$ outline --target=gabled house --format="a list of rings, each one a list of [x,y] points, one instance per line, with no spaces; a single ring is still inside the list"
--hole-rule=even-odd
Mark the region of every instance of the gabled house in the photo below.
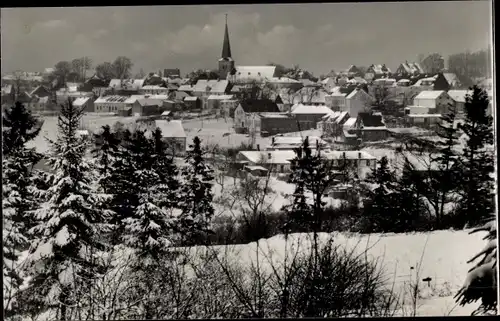
[[[371,106],[373,102],[373,97],[366,92],[362,89],[353,89],[346,97],[346,103],[344,108],[340,108],[340,111],[347,111],[351,117],[357,117],[358,113],[370,110]]]
[[[405,125],[409,127],[416,127],[428,129],[435,128],[441,121],[441,114],[435,113],[435,110],[436,109],[422,106],[409,106],[404,108],[404,114],[405,112],[404,119]]]
[[[352,77],[361,76],[361,72],[359,68],[354,65],[351,65],[346,69],[345,73],[348,77]]]
[[[413,101],[413,105],[425,107],[429,108],[430,113],[442,114],[447,112],[450,106],[452,106],[455,104],[454,100],[450,97],[448,93],[442,90],[438,91],[422,91],[415,97]]]
[[[339,91],[337,91],[325,96],[325,102],[326,106],[327,106],[334,111],[340,111],[345,109],[346,104],[346,100],[347,94]]]
[[[336,79],[333,77],[329,77],[322,80],[321,83],[323,87],[327,92],[331,92],[337,85]]]
[[[425,72],[422,67],[417,62],[409,63],[406,60],[404,63],[400,64],[400,65],[397,69],[395,75],[399,79],[405,78],[409,78],[416,75],[424,74]]]
[[[92,98],[88,97],[82,97],[75,99],[73,102],[73,106],[83,109],[86,112],[94,112],[94,102]]]
[[[380,65],[379,63],[378,65],[372,64],[372,65],[368,67],[365,73],[365,79],[370,81],[375,79],[382,78],[386,78],[390,76],[391,72],[391,70],[384,64]]]
[[[360,112],[357,119],[356,126],[360,133],[357,137],[361,137],[362,141],[377,141],[387,139],[389,133],[385,124],[381,113],[367,112]]]
[[[337,111],[333,113],[323,116],[321,120],[318,124],[318,129],[322,131],[323,135],[330,137],[338,137],[342,135],[342,129],[344,124],[350,117],[348,112],[343,112]]]
[[[256,132],[260,132],[260,121],[259,114],[266,114],[281,113],[276,103],[270,100],[266,99],[247,99],[240,102],[238,106],[235,110],[234,117],[234,121],[235,131],[238,133],[250,132],[254,131]]]
[[[193,110],[198,110],[202,108],[202,102],[200,98],[195,96],[186,96],[183,101],[186,105],[188,109]]]
[[[186,146],[187,148],[186,139],[187,137],[182,124],[182,121],[178,120],[155,120],[155,127],[161,128],[162,136],[164,141],[167,142],[169,149],[169,153],[173,156],[184,156],[186,152]]]
[[[132,116],[143,116],[160,115],[163,111],[162,107],[163,105],[163,101],[158,99],[144,98],[139,98],[133,103],[132,108]]]
[[[300,131],[312,129],[316,129],[323,116],[329,114],[333,114],[333,111],[325,105],[309,105],[297,104],[292,107],[291,111],[291,115],[293,115],[298,123]]]
[[[44,97],[48,97],[52,96],[50,89],[45,86],[42,85],[37,87],[30,93],[30,96],[34,96],[35,95],[41,98]]]
[[[453,73],[439,73],[436,78],[434,82],[434,90],[442,90],[447,91],[451,89],[458,89],[461,85],[457,76]]]

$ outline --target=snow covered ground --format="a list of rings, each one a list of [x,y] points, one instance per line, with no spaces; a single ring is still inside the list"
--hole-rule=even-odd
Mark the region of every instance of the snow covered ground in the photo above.
[[[389,286],[394,285],[394,291],[406,296],[406,303],[404,311],[399,311],[400,315],[411,315],[412,305],[409,301],[410,292],[408,288],[409,284],[419,282],[419,298],[417,304],[416,316],[463,316],[471,314],[478,304],[473,304],[462,307],[456,304],[453,297],[462,285],[467,271],[471,267],[466,262],[480,250],[485,244],[480,233],[471,235],[466,231],[453,231],[449,230],[424,233],[400,234],[390,234],[382,235],[378,234],[366,235],[334,233],[335,243],[360,253],[367,249],[368,259],[377,259],[385,269]],[[283,262],[285,251],[306,250],[311,236],[307,234],[292,234],[287,243],[282,235],[259,241],[259,260],[264,268],[270,267],[269,262]],[[211,249],[225,253],[241,264],[246,265],[256,261],[257,242],[244,245],[222,246],[211,247]],[[190,249],[193,253],[205,252],[202,248],[195,247]],[[432,278],[430,285],[421,280],[428,277]],[[320,239],[325,240],[329,234],[321,233]],[[415,275],[419,271],[418,279]]]

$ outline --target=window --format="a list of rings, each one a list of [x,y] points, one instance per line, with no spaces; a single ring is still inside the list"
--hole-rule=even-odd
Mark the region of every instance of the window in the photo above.
[[[280,165],[280,171],[283,172],[284,172],[284,165]]]

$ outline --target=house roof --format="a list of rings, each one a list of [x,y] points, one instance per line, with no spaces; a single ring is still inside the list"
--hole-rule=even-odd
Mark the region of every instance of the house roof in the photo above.
[[[229,81],[227,80],[217,80],[219,81],[209,82],[209,86],[211,87],[210,92],[213,93],[225,93],[229,84]]]
[[[233,98],[233,95],[209,95],[207,99],[208,100],[229,100]]]
[[[360,93],[366,96],[371,98],[371,96],[363,90],[361,89],[357,89],[357,88],[353,90],[346,96],[346,99],[352,99],[359,93]]]
[[[297,104],[292,107],[291,112],[293,114],[322,114],[320,115],[332,114],[333,112],[330,108],[325,105],[316,106],[312,105],[309,105]]]
[[[82,106],[91,99],[88,97],[80,97],[78,98],[73,101],[73,105],[76,106]]]
[[[300,83],[300,82],[294,79],[293,79],[286,77],[273,77],[267,81],[270,83]]]
[[[317,136],[281,136],[282,137],[278,136],[274,138],[274,146],[287,145],[302,145],[305,140],[306,137],[308,138],[309,145],[311,146],[315,146],[317,142],[323,145],[327,143],[319,137]]]
[[[140,98],[136,101],[142,106],[160,106],[163,104],[162,100],[149,98]]]
[[[467,94],[471,94],[471,91],[467,90],[450,90],[446,93],[456,102],[464,103],[466,102],[466,98],[465,100]]]
[[[240,105],[243,109],[245,113],[257,113],[274,112],[278,113],[280,111],[276,103],[270,100],[266,99],[247,99],[240,102]]]
[[[328,114],[322,117],[323,120],[337,123],[337,124],[347,116],[348,116],[348,112],[347,111],[339,112],[337,111],[332,114]]]
[[[182,123],[182,121],[178,120],[173,120],[169,121],[165,120],[156,120],[155,123],[156,127],[160,128],[162,132],[163,137],[185,138],[186,136]]]
[[[253,80],[262,81],[266,79],[270,79],[274,77],[276,68],[276,66],[235,66],[236,72],[234,75],[235,81],[242,80]]]
[[[383,68],[384,70],[384,65],[380,64],[374,64],[371,66],[376,74],[382,74],[384,73]],[[386,70],[390,73],[391,72],[390,68],[389,68],[385,66]]]
[[[198,97],[188,96],[184,98],[184,101],[194,101],[198,100]]]
[[[188,85],[181,85],[180,87],[179,85],[178,91],[187,91],[185,92],[190,91],[188,92],[193,91],[194,88],[192,86]]]
[[[259,163],[261,160],[268,164],[289,164],[291,160],[296,157],[296,153],[292,150],[280,150],[278,151],[240,151],[239,154],[240,154],[251,162],[254,163]]]
[[[132,95],[126,99],[125,102],[127,104],[132,104],[136,102],[134,101],[138,101],[137,100],[145,97],[145,95]]]
[[[444,91],[423,91],[419,93],[414,99],[429,99],[434,100],[436,99],[444,93]]]
[[[353,127],[357,120],[357,117],[350,117],[343,125],[344,128],[349,128]]]
[[[407,73],[422,73],[424,72],[422,68],[419,64],[415,62],[411,63],[406,62],[401,64]]]
[[[386,127],[383,120],[382,114],[379,113],[361,112],[359,114],[358,112],[358,117],[362,123],[363,127]]]
[[[208,84],[208,80],[206,79],[199,79],[193,87],[193,91],[200,92],[206,92],[207,90]]]
[[[94,102],[95,104],[104,103],[124,103],[131,97],[126,96],[112,95],[114,96],[110,96],[100,97]]]
[[[445,78],[449,85],[453,86],[457,84],[459,81],[457,75],[454,73],[443,73],[444,78]]]
[[[147,90],[167,90],[167,88],[161,86],[155,85],[148,85],[144,86],[140,89]]]

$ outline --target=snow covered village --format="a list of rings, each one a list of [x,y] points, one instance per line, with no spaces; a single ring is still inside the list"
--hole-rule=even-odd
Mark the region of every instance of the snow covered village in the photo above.
[[[1,9],[2,53],[1,107],[2,115],[3,308],[6,321],[246,318],[389,317],[496,315],[498,311],[497,214],[495,129],[496,108],[491,1],[335,3],[117,7],[11,8]]]

